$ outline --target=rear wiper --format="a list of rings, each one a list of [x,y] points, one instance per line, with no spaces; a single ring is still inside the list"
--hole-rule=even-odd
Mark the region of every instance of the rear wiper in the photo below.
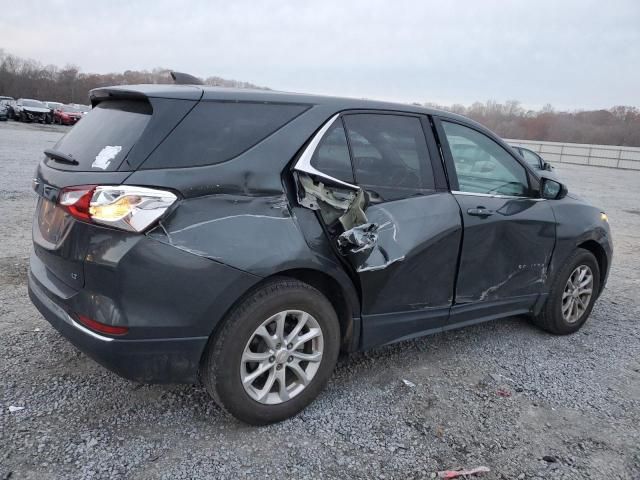
[[[47,149],[43,151],[47,157],[54,161],[74,165],[79,165],[79,162],[69,155],[51,149]]]

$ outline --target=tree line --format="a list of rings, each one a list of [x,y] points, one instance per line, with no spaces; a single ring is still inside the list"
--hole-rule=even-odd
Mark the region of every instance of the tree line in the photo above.
[[[83,73],[78,66],[70,65],[60,68],[54,65],[44,65],[39,62],[9,54],[0,49],[0,95],[16,98],[31,98],[46,101],[56,101],[64,103],[73,103],[86,104],[89,100],[88,94],[91,89],[105,86],[135,84],[171,84],[170,69],[162,68],[155,68],[150,71],[144,70],[140,71],[130,70],[120,73],[97,74],[93,73]],[[225,79],[214,75],[203,80],[206,85],[241,88],[264,88],[247,82]]]
[[[426,102],[424,106],[440,109],[467,116],[489,128],[503,138],[514,139],[625,146],[640,147],[640,108],[631,106],[615,106],[609,109],[594,110],[555,111],[551,105],[546,105],[540,110],[525,109],[518,101],[513,100],[502,103],[491,101],[484,103],[477,102],[467,107],[462,105],[442,106]]]
[[[491,101],[484,103],[477,102],[469,106],[460,105],[442,106],[426,102],[424,106],[433,107],[465,115],[483,124],[504,138],[628,146],[640,146],[640,108],[631,106],[616,106],[609,109],[594,110],[556,111],[549,104],[539,110],[524,109],[518,101],[513,100],[502,103]],[[131,69],[121,73],[98,74],[81,72],[79,67],[70,64],[62,68],[52,65],[44,65],[39,62],[9,54],[0,49],[0,94],[17,98],[30,98],[67,103],[87,103],[89,90],[102,86],[146,83],[165,84],[173,83],[167,68],[137,71]],[[203,80],[205,84],[217,86],[243,88],[263,88],[250,83],[212,76]]]

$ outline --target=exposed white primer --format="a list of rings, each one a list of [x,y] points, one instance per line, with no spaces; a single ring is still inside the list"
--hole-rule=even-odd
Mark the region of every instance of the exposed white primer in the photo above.
[[[111,162],[119,153],[122,149],[122,146],[105,146],[98,154],[92,164],[92,168],[99,168],[104,170],[108,167]]]

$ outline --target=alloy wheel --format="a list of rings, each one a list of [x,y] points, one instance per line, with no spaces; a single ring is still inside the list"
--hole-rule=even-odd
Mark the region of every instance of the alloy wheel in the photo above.
[[[307,387],[318,371],[322,359],[324,344],[322,329],[316,319],[306,312],[299,310],[286,310],[269,317],[255,330],[246,345],[241,359],[240,374],[242,384],[249,397],[260,403],[273,405],[284,403],[299,394]]]
[[[578,265],[569,276],[562,295],[562,313],[564,320],[568,323],[574,323],[578,322],[589,306],[593,292],[593,274],[591,268],[586,265]]]

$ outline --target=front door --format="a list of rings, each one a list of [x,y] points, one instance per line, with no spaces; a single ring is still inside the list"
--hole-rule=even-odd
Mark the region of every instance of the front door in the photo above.
[[[489,316],[495,311],[511,310],[514,314],[528,312],[542,291],[555,241],[555,218],[549,204],[532,193],[527,170],[509,151],[489,136],[470,125],[441,119],[439,131],[443,139],[443,149],[454,171],[449,173],[453,191],[462,213],[464,233],[455,297],[455,306],[466,306],[470,318]]]

